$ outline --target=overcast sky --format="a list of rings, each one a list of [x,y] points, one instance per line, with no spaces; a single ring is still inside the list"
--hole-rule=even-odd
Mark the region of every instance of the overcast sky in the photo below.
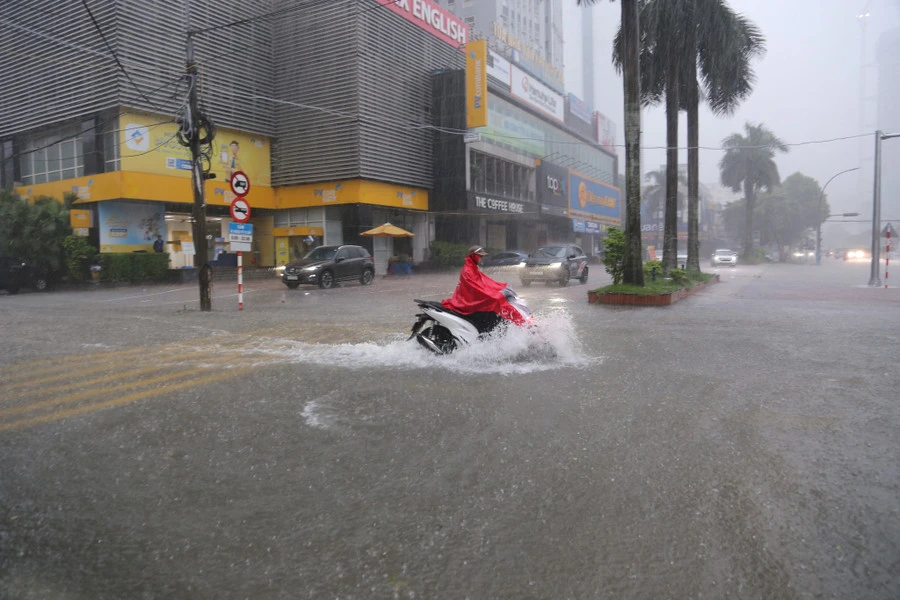
[[[871,204],[872,166],[860,157],[863,149],[871,161],[875,124],[875,103],[870,101],[866,121],[860,122],[862,87],[868,95],[875,95],[875,69],[862,67],[861,49],[865,40],[865,63],[873,63],[875,43],[882,32],[900,25],[900,3],[896,0],[728,0],[731,7],[751,19],[762,31],[767,41],[767,53],[754,63],[757,79],[754,92],[731,117],[717,118],[700,105],[700,146],[719,147],[724,137],[742,131],[745,121],[762,122],[784,141],[791,144],[870,133],[863,141],[857,139],[791,147],[789,153],[776,158],[782,179],[797,171],[816,178],[822,184],[839,171],[864,164],[860,171],[839,176],[826,188],[832,211],[855,211]],[[595,108],[618,123],[617,144],[624,142],[621,78],[610,65],[611,41],[620,22],[621,3],[601,1],[594,6]],[[582,12],[573,0],[565,0],[566,85],[569,90],[583,97],[580,20]],[[642,122],[643,172],[656,169],[665,163],[664,150],[652,147],[665,147],[665,115],[663,107],[645,109]],[[700,176],[703,183],[718,183],[720,150],[700,150]],[[681,113],[680,147],[686,145],[686,113]],[[870,14],[864,31],[857,16],[866,8]],[[624,151],[620,149],[620,172],[624,172]],[[686,163],[686,151],[679,152],[679,162]],[[864,86],[860,80],[863,70],[868,76]]]

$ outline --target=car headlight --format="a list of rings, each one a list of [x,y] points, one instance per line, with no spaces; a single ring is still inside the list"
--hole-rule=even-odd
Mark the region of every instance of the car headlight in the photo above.
[[[562,263],[560,262],[554,262],[549,265],[549,268],[553,269],[556,268],[560,268],[562,265]]]
[[[286,267],[285,265],[277,266],[274,270],[276,276],[278,277],[282,277]]]
[[[316,265],[312,266],[306,267],[302,269],[303,271],[312,272],[317,270],[321,268],[321,266],[319,265]]]
[[[525,261],[521,261],[518,266],[521,267],[525,267],[527,263]]]

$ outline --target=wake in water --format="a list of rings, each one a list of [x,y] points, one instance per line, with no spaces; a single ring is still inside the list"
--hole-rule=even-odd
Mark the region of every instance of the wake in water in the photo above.
[[[448,355],[436,355],[423,348],[414,340],[407,340],[407,335],[399,334],[381,343],[339,344],[313,344],[287,340],[268,342],[256,348],[257,352],[295,363],[316,364],[354,369],[388,368],[408,370],[423,369],[445,369],[452,372],[511,374],[539,372],[564,367],[581,367],[597,362],[596,358],[585,356],[568,313],[560,311],[535,316],[536,326],[532,328],[508,327],[506,331],[491,336],[470,346],[460,348]]]

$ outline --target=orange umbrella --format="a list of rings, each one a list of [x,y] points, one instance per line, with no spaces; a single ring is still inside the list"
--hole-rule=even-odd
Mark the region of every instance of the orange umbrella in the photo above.
[[[382,225],[361,233],[361,235],[366,236],[393,237],[412,237],[415,235],[410,232],[389,223],[386,223]]]

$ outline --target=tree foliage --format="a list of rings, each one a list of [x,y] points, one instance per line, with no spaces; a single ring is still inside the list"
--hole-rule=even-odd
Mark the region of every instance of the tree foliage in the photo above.
[[[63,240],[72,233],[69,216],[69,208],[75,197],[68,194],[64,202],[50,197],[37,197],[33,201],[19,196],[8,190],[0,190],[0,251],[24,260],[41,272],[49,273],[62,271],[65,266],[65,256],[63,248]]]
[[[622,283],[625,264],[626,244],[627,244],[625,234],[621,229],[614,227],[608,227],[607,236],[603,241],[602,259],[606,272],[613,278],[613,284],[617,284]]]
[[[800,247],[807,238],[810,231],[815,229],[818,223],[824,222],[830,210],[818,182],[812,178],[797,172],[785,179],[781,185],[773,186],[770,191],[760,194],[753,216],[754,223],[760,232],[761,242],[767,245],[776,245],[782,253],[787,247]],[[727,230],[734,232],[744,231],[746,226],[746,201],[742,199],[728,204],[724,211],[724,218]],[[819,200],[822,200],[820,212]]]
[[[736,192],[743,187],[746,213],[743,240],[743,257],[750,258],[753,248],[753,226],[757,195],[761,190],[770,191],[779,184],[779,175],[777,166],[774,161],[775,151],[788,152],[788,147],[777,136],[762,124],[745,123],[745,135],[736,133],[722,140],[725,153],[720,162],[720,179],[722,184]]]

